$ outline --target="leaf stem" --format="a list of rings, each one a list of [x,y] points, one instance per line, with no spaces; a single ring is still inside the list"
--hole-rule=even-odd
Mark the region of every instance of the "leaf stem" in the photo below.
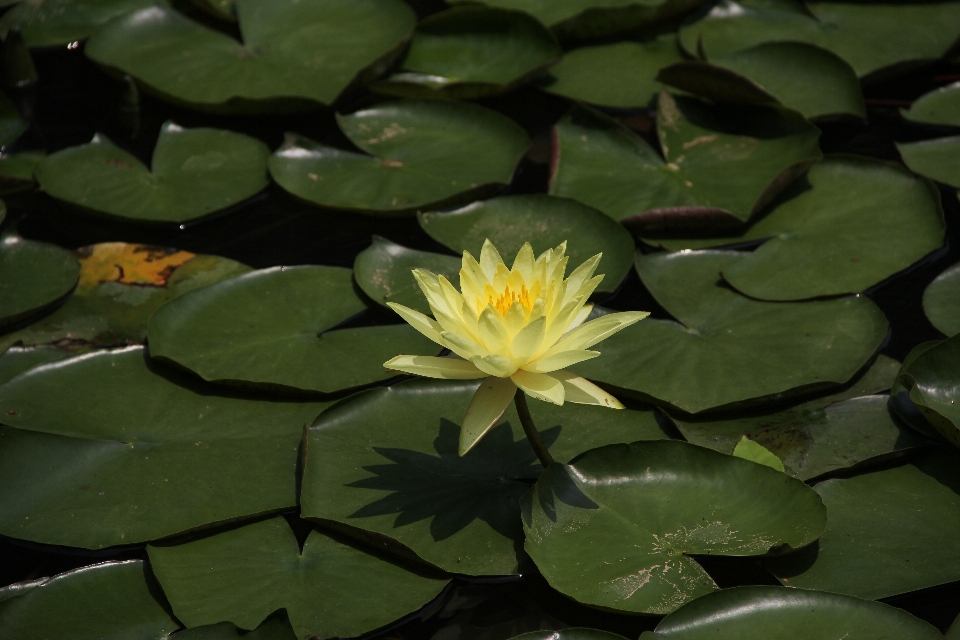
[[[528,407],[524,391],[518,388],[515,395],[514,400],[521,424],[528,440],[542,465],[546,468],[554,461],[535,426]]]

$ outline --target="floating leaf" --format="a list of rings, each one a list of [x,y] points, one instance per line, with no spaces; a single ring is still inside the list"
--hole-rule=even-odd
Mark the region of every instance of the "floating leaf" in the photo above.
[[[418,609],[438,595],[446,584],[446,580],[421,576],[315,530],[310,532],[301,551],[297,538],[283,518],[275,518],[177,546],[148,546],[151,564],[178,619],[190,627],[229,621],[244,629],[254,629],[276,609],[285,609],[296,634],[301,640],[309,638],[355,637],[376,629]]]
[[[36,176],[41,187],[53,197],[90,210],[129,219],[154,222],[183,222],[208,215],[236,204],[262,191],[268,184],[266,161],[270,151],[263,143],[248,136],[223,130],[205,128],[185,129],[168,121],[161,129],[150,168],[100,134],[95,135],[91,143],[55,152],[37,167]]]
[[[554,631],[533,631],[516,636],[511,640],[618,640],[624,637],[604,630],[580,627],[573,627]]]
[[[932,124],[952,126],[960,126],[960,81],[926,93],[919,98],[906,110],[901,110],[903,117],[912,121]]]
[[[921,454],[912,463],[847,479],[828,480],[815,486],[830,514],[826,529],[817,545],[796,554],[768,561],[767,565],[784,585],[848,594],[869,599],[877,599],[934,586],[960,579],[960,549],[955,543],[960,533],[960,456],[946,446]]]
[[[141,346],[115,351],[102,351],[37,367],[0,387],[0,417],[9,428],[0,428],[0,534],[37,542],[94,549],[151,540],[216,523],[242,518],[295,506],[298,448],[304,427],[327,405],[320,403],[289,403],[214,395],[214,390],[190,377],[177,375],[148,362]]]
[[[11,231],[0,237],[0,330],[6,329],[49,308],[69,294],[77,284],[80,268],[72,252],[51,244],[23,239]]]
[[[777,303],[752,300],[718,284],[718,274],[744,258],[738,252],[700,251],[638,256],[637,266],[641,279],[660,304],[679,321],[647,319],[603,341],[599,357],[571,368],[578,374],[648,400],[652,398],[685,412],[695,413],[719,407],[767,402],[845,383],[872,357],[886,336],[888,324],[880,309],[865,296],[800,303]]]
[[[19,138],[29,127],[29,123],[23,119],[17,106],[4,94],[0,92],[0,147],[6,146]],[[2,27],[2,22],[11,12],[7,12],[0,20],[0,27]]]
[[[269,618],[253,631],[243,631],[239,629],[232,623],[226,622],[210,625],[206,625],[182,630],[177,633],[175,640],[297,640],[288,620],[283,616],[275,615]]]
[[[90,38],[84,51],[93,61],[134,77],[147,89],[165,98],[212,110],[250,110],[330,104],[351,84],[362,81],[368,74],[377,75],[380,65],[392,58],[409,37],[415,25],[414,11],[402,0],[320,0],[308,3],[295,0],[234,0],[243,42],[189,19],[161,3],[129,13],[106,24]]]
[[[665,161],[639,136],[610,119],[580,107],[555,127],[554,169],[550,185],[550,194],[573,198],[598,209],[640,233],[737,227],[767,203],[785,186],[821,157],[817,142],[820,131],[796,113],[774,106],[711,105],[693,98],[677,97],[661,92],[658,110],[658,130]]]
[[[948,336],[960,335],[960,262],[949,268],[936,277],[928,286],[923,295],[923,306],[925,314],[935,328]]]
[[[630,41],[577,48],[566,53],[561,61],[550,69],[549,78],[542,86],[546,91],[575,100],[604,107],[623,108],[642,108],[652,104],[663,85],[656,80],[658,70],[683,60],[675,35],[671,33],[643,43]]]
[[[526,539],[525,548],[550,585],[581,603],[637,613],[665,614],[694,599],[716,590],[716,584],[690,554],[741,556],[762,555],[779,548],[799,548],[814,542],[827,524],[827,512],[816,493],[799,481],[765,466],[678,441],[659,441],[612,445],[588,451],[568,464],[551,464],[521,501]]]
[[[156,588],[143,561],[134,560],[123,562],[109,562],[81,568],[41,580],[17,596],[0,601],[0,636],[8,640],[32,640],[40,638],[69,638],[77,640],[100,640],[118,638],[129,638],[139,640],[164,640],[179,627],[155,596]]]
[[[960,141],[960,136],[955,136],[910,143],[896,143],[897,148],[904,162],[913,172],[960,189]]]
[[[478,105],[459,103],[403,101],[384,104],[336,118],[341,130],[363,153],[340,150],[291,133],[269,160],[270,173],[279,185],[296,196],[324,206],[353,210],[379,212],[403,212],[447,201],[457,196],[461,198],[493,191],[510,182],[515,169],[530,143],[524,130],[506,117]]]
[[[378,92],[407,97],[462,99],[470,99],[502,93],[529,81],[564,55],[551,32],[527,13],[466,4],[430,15],[419,22],[400,72],[372,86]]]
[[[147,329],[151,356],[180,365],[211,382],[239,384],[290,392],[331,393],[383,380],[396,375],[383,368],[383,363],[399,353],[436,355],[437,346],[408,325],[334,329],[337,325],[367,308],[354,291],[351,270],[337,267],[299,266],[257,270],[189,293],[164,305],[151,318]]]
[[[0,4],[12,7],[0,19],[0,35],[5,40],[10,29],[19,29],[26,44],[31,47],[46,47],[62,45],[86,39],[98,27],[116,17],[131,11],[152,6],[158,1],[166,5],[166,0],[4,0]]]
[[[860,77],[866,77],[888,67],[937,59],[950,49],[960,31],[960,3],[955,2],[890,4],[876,3],[799,2],[794,0],[721,0],[703,19],[680,28],[679,41],[688,52],[703,51],[709,59],[723,57],[762,43],[780,41],[793,41],[813,44],[833,52],[848,62]]]
[[[478,257],[484,241],[488,238],[503,255],[515,255],[525,242],[530,242],[537,253],[567,241],[566,255],[570,256],[570,264],[577,266],[600,252],[603,257],[597,272],[604,274],[604,280],[596,290],[600,292],[614,292],[630,269],[634,251],[634,243],[629,233],[607,216],[596,210],[569,199],[534,194],[507,196],[474,203],[454,211],[444,212],[425,212],[418,215],[421,227],[434,239],[458,253],[468,251]]]
[[[769,640],[774,633],[777,640],[816,640],[832,638],[847,640],[936,640],[941,636],[934,627],[906,612],[888,605],[843,595],[802,589],[788,589],[766,586],[745,586],[718,591],[685,605],[662,620],[653,633],[645,633],[640,637],[645,640]]]
[[[512,405],[502,420],[466,456],[458,456],[460,422],[479,383],[418,379],[358,394],[323,413],[308,431],[301,502],[302,517],[382,534],[403,545],[424,560],[449,572],[472,575],[503,575],[518,573],[517,550],[522,540],[518,501],[540,469]],[[555,459],[565,461],[586,449],[608,443],[667,437],[652,409],[612,411],[603,407],[570,404],[560,407],[544,402],[530,401],[532,416]]]
[[[69,357],[69,353],[54,347],[45,346],[33,348],[14,347],[7,350],[0,355],[0,386],[21,374],[36,366],[63,359]]]
[[[960,337],[955,336],[938,344],[926,347],[915,359],[905,362],[898,379],[899,384],[909,393],[909,398],[926,420],[945,438],[956,446],[960,448],[960,405],[957,401],[960,397]]]
[[[781,472],[785,471],[783,463],[777,456],[761,445],[744,435],[734,448],[732,455],[744,459],[769,467]]]
[[[807,118],[842,115],[866,118],[866,108],[857,75],[848,63],[831,52],[816,46],[799,42],[774,42],[762,44],[739,51],[728,56],[707,61],[694,60],[679,62],[661,70],[657,78],[662,82],[718,102],[750,104],[779,103],[797,111]]]
[[[13,193],[31,188],[34,184],[34,168],[48,156],[44,151],[26,151],[12,154],[6,153],[0,153],[0,194]],[[4,217],[0,213],[0,223]]]
[[[890,408],[898,417],[916,431],[934,439],[938,439],[942,437],[937,430],[933,428],[910,398],[910,391],[903,384],[903,379],[899,378],[899,370],[898,375],[892,386],[890,393]],[[905,358],[900,371],[908,371],[913,362],[926,351],[941,343],[941,339],[921,343],[912,349]]]

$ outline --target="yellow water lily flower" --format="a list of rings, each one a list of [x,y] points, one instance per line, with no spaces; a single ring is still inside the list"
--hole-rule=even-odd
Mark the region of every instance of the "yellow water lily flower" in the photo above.
[[[493,244],[488,239],[482,247],[479,263],[468,251],[463,253],[459,292],[446,278],[420,268],[412,271],[432,310],[434,318],[394,302],[388,305],[425,336],[448,349],[458,357],[400,355],[383,364],[387,369],[431,378],[452,379],[487,379],[475,393],[461,426],[460,455],[466,454],[505,413],[518,388],[535,398],[561,405],[566,401],[622,409],[623,405],[607,392],[564,368],[600,355],[588,348],[650,314],[643,312],[610,313],[585,323],[594,306],[586,301],[604,277],[594,274],[602,254],[590,258],[564,279],[568,260],[565,243],[536,257],[529,242],[519,250],[511,269],[507,268]]]

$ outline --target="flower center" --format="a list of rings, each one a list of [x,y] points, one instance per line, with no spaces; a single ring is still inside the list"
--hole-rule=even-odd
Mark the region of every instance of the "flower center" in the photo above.
[[[508,285],[498,297],[494,294],[488,294],[487,305],[492,306],[498,311],[501,316],[505,316],[510,307],[516,302],[520,303],[526,315],[529,315],[532,308],[534,300],[532,300],[529,292],[525,286],[521,286],[519,292],[513,289]]]

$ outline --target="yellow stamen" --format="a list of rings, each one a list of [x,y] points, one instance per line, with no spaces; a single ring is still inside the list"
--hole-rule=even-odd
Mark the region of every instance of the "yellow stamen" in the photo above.
[[[513,291],[509,285],[498,296],[488,290],[487,295],[487,306],[492,306],[501,316],[505,316],[510,307],[516,302],[519,302],[526,315],[529,315],[532,309],[534,300],[533,301],[526,287],[522,285],[519,292]]]

